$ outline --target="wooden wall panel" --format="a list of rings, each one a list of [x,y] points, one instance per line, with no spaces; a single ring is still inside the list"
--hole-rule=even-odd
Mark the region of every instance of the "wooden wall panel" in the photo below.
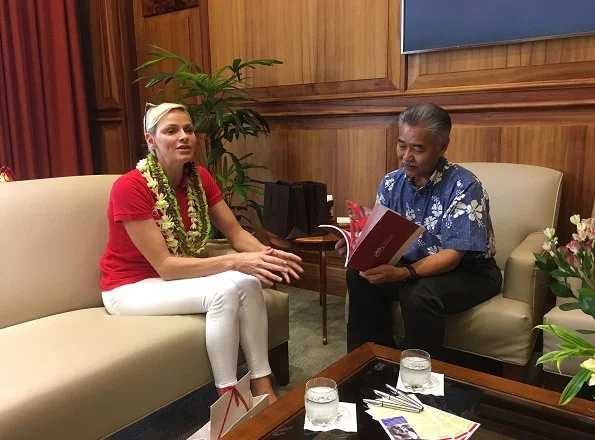
[[[129,157],[121,147],[121,140],[124,136],[122,124],[118,121],[104,121],[99,128],[98,138],[99,144],[102,148],[98,152],[101,163],[105,170],[105,174],[113,173],[118,174],[127,172],[129,169],[128,165]]]
[[[500,128],[494,127],[456,126],[451,130],[450,143],[446,155],[452,162],[499,162],[500,156],[499,148],[501,143]]]
[[[86,81],[89,94],[89,117],[95,173],[122,173],[130,169],[137,146],[136,139],[138,131],[137,123],[139,119],[136,107],[138,100],[137,89],[130,84],[134,80],[130,66],[135,62],[132,24],[133,20],[131,3],[114,0],[86,0],[79,3],[79,15],[81,23],[81,42],[83,49]]]
[[[583,163],[583,173],[582,192],[581,196],[582,202],[582,207],[580,211],[572,212],[572,214],[579,213],[583,217],[590,217],[593,211],[595,213],[595,125],[590,125],[587,129],[585,145],[585,155]]]
[[[250,173],[251,177],[266,181],[284,180],[289,181],[312,180],[326,183],[328,194],[333,194],[336,205],[335,215],[346,216],[345,201],[349,198],[369,205],[373,205],[379,180],[388,171],[387,156],[387,142],[393,137],[394,118],[378,117],[361,118],[302,120],[278,120],[271,122],[271,133],[268,137],[252,138],[234,142],[229,148],[239,154],[254,153],[251,160],[267,167],[267,170],[255,170]]]
[[[94,91],[97,110],[119,109],[123,103],[123,91],[120,79],[121,74],[118,68],[118,62],[121,58],[121,50],[119,42],[111,30],[119,28],[118,8],[110,0],[92,1],[92,12],[96,18],[93,23],[93,35],[100,35],[104,38],[94,40],[91,54],[93,65],[95,69],[95,77],[99,80],[94,82]]]
[[[558,85],[569,84],[592,84],[595,65],[595,36],[583,36],[512,44],[443,51],[410,55],[408,59],[408,88],[415,90],[452,87],[465,88],[493,88],[498,86],[515,84],[519,86],[545,82]]]
[[[208,58],[202,48],[202,40],[201,35],[204,18],[200,15],[206,13],[200,8],[190,8],[150,17],[142,17],[142,0],[134,0],[135,31],[137,64],[131,67],[134,68],[151,58],[146,54],[152,50],[151,45],[155,45],[193,60],[203,67],[208,65]],[[146,102],[163,102],[165,99],[159,95],[159,87],[148,89],[144,87],[145,83],[141,81],[139,89],[140,98],[139,107],[140,114],[144,114],[144,106]],[[151,67],[138,73],[138,77],[155,72],[173,72],[178,66],[175,62],[167,61]]]
[[[583,163],[585,156],[587,126],[536,126],[506,127],[502,128],[502,137],[500,157],[500,162],[507,162],[528,164],[553,168],[563,172],[563,196],[561,201],[560,214],[558,227],[563,237],[569,237],[570,226],[568,219],[572,212],[576,212],[582,208]]]
[[[260,68],[249,72],[254,87],[293,86],[275,90],[275,96],[301,96],[322,92],[336,93],[350,91],[397,90],[400,73],[400,57],[394,40],[399,38],[398,31],[400,13],[397,0],[296,0],[289,2],[281,2],[274,0],[219,0],[209,2],[210,53],[213,68],[228,64],[235,58],[249,59],[272,58],[282,60],[284,64],[269,68]],[[255,91],[272,98],[271,94],[262,90]]]
[[[338,132],[337,153],[337,179],[334,183],[332,188],[335,202],[337,206],[335,210],[336,215],[347,216],[347,211],[345,205],[346,200],[352,200],[370,207],[374,205],[378,184],[381,178],[388,170],[386,159],[386,145],[389,134],[386,129],[371,129],[347,130]]]

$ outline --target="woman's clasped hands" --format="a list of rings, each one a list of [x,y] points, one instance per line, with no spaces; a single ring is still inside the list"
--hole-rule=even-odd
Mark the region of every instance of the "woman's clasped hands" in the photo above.
[[[289,284],[292,278],[299,279],[299,275],[303,270],[300,265],[301,258],[294,254],[275,249],[269,247],[265,250],[257,252],[243,252],[229,255],[233,260],[235,270],[254,276],[267,286],[271,286],[276,282],[284,281]]]

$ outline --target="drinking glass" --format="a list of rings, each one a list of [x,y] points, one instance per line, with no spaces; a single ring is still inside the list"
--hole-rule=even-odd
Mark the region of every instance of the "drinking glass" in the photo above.
[[[400,373],[401,380],[404,386],[411,389],[422,389],[429,385],[431,378],[431,359],[429,353],[423,350],[415,349],[409,349],[402,352],[400,362]]]
[[[337,386],[336,382],[330,378],[318,377],[310,380],[306,383],[305,396],[305,406],[306,416],[313,425],[322,425],[333,422],[338,415],[339,401]]]

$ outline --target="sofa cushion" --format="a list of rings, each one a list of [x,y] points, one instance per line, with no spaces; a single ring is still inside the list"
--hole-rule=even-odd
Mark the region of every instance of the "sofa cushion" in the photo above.
[[[526,303],[506,298],[500,294],[468,310],[458,314],[447,316],[444,346],[450,348],[474,354],[478,353],[478,347],[481,347],[481,356],[519,365],[525,365],[534,345],[536,334],[532,329],[532,307]],[[400,303],[396,300],[392,305],[393,321],[396,325],[394,334],[403,338],[404,332],[401,316]]]
[[[99,264],[107,242],[107,205],[111,187],[118,176],[113,175],[67,177],[21,181],[3,185],[0,190],[0,241],[2,248],[0,255],[0,279],[2,283],[0,290],[0,328],[59,313],[102,305],[99,283],[100,273]]]
[[[3,356],[0,365],[0,439],[17,438],[21,439],[54,438],[67,439],[102,438],[213,380],[205,344],[205,315],[165,316],[111,316],[102,308],[88,308],[47,317],[0,329],[0,353],[11,353]],[[264,292],[269,318],[269,347],[274,347],[288,340],[288,300],[286,294],[267,289]]]

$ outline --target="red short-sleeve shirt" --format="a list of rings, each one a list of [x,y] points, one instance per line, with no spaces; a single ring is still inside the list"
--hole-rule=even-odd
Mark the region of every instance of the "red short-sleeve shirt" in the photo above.
[[[102,291],[108,291],[120,286],[137,282],[149,278],[158,278],[158,274],[148,261],[136,247],[130,238],[122,222],[124,220],[144,220],[152,218],[159,221],[160,217],[155,207],[156,198],[148,187],[145,179],[138,170],[134,169],[117,179],[112,188],[108,206],[108,214],[109,232],[107,248],[100,265],[102,273],[100,286]],[[199,176],[206,195],[208,206],[211,207],[222,200],[222,195],[214,180],[207,170],[198,165]],[[185,228],[189,229],[190,223],[187,213],[187,199],[186,194],[187,182],[184,177],[183,183],[176,193],[176,197]]]

